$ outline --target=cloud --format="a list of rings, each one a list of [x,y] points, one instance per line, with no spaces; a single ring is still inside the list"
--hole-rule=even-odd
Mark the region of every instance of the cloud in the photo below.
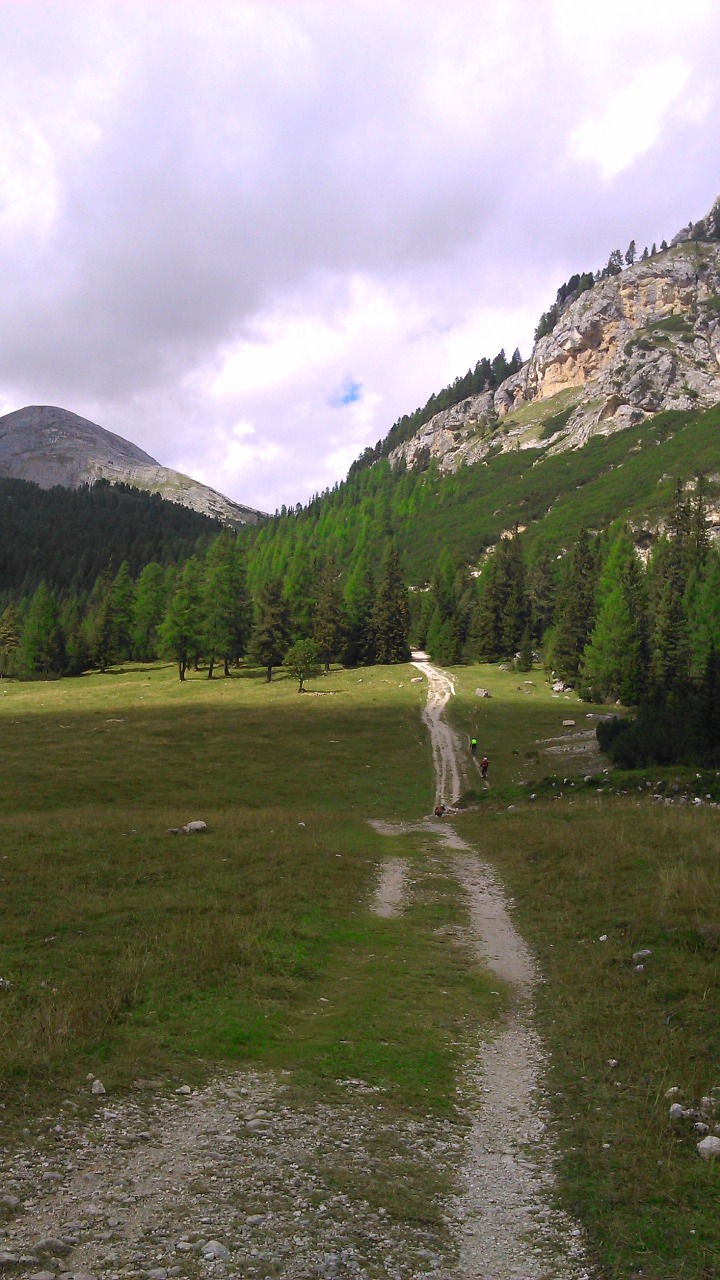
[[[62,404],[134,440],[167,465],[180,466],[238,499],[268,508],[301,500],[338,478],[354,455],[481,356],[518,345],[527,356],[534,323],[570,273],[600,266],[615,245],[656,241],[706,212],[715,197],[720,155],[717,50],[720,13],[709,0],[659,7],[644,0],[609,0],[601,9],[565,0],[432,1],[228,0],[119,4],[26,1],[0,6],[4,72],[0,92],[0,401],[9,407],[41,402]]]

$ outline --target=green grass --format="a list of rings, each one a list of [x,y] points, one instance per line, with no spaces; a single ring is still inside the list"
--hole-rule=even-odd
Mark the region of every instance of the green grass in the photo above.
[[[469,1046],[505,1004],[461,942],[466,908],[444,853],[424,832],[380,837],[365,819],[411,820],[428,811],[433,793],[429,745],[419,717],[425,693],[406,667],[334,673],[312,686],[324,696],[300,696],[284,677],[268,685],[251,673],[209,682],[198,674],[181,686],[172,669],[157,666],[46,684],[0,686],[4,785],[0,799],[0,975],[13,985],[0,988],[2,1131],[8,1142],[67,1094],[87,1098],[87,1071],[97,1072],[114,1093],[142,1078],[198,1083],[223,1066],[247,1063],[286,1070],[289,1099],[343,1099],[341,1080],[361,1078],[377,1089],[378,1165],[374,1171],[336,1170],[347,1192],[435,1222],[445,1175],[404,1166],[394,1202],[395,1152],[381,1153],[384,1125],[427,1114],[455,1120],[455,1088]],[[705,1280],[720,1273],[720,1243],[716,1212],[720,1167],[699,1161],[691,1124],[668,1121],[669,1087],[689,1106],[720,1085],[720,880],[715,809],[653,805],[645,783],[662,775],[599,774],[583,785],[586,757],[549,755],[547,739],[594,724],[574,696],[553,697],[541,674],[472,667],[456,670],[455,726],[490,756],[490,788],[471,787],[469,810],[453,820],[463,836],[496,867],[512,895],[518,926],[534,949],[545,979],[537,992],[537,1018],[550,1054],[548,1086],[553,1130],[561,1151],[559,1197],[589,1233],[595,1274],[605,1280]],[[368,911],[380,867],[388,856],[407,860],[412,889],[402,917],[384,921]],[[666,789],[713,789],[714,779],[665,770]],[[172,836],[167,831],[194,817],[209,823],[203,837]],[[633,951],[651,949],[642,974],[633,972]]]
[[[717,813],[709,808],[657,806],[643,776],[612,774],[562,787],[562,778],[582,771],[526,747],[532,733],[550,737],[544,695],[525,696],[510,686],[503,698],[500,681],[509,686],[512,675],[487,668],[459,674],[466,687],[476,682],[494,690],[468,721],[467,704],[458,706],[457,723],[476,726],[481,747],[489,743],[492,788],[479,807],[456,820],[461,834],[493,863],[514,898],[518,926],[536,953],[545,979],[538,992],[538,1022],[552,1054],[549,1085],[556,1137],[562,1150],[559,1193],[563,1204],[585,1224],[602,1277],[695,1280],[720,1274],[720,1238],[716,1215],[720,1165],[700,1161],[692,1122],[670,1123],[668,1089],[675,1086],[684,1105],[693,1108],[715,1087],[720,1101],[720,867],[717,856]],[[580,728],[585,708],[561,701],[554,706]],[[676,783],[680,792],[711,784],[685,771]],[[650,948],[643,973],[634,972],[633,952]],[[535,777],[536,803],[526,798],[531,788],[517,785]],[[541,780],[553,770],[556,785]],[[720,1123],[720,1102],[713,1122]]]
[[[403,1106],[448,1110],[461,1057],[457,1032],[463,1019],[487,1016],[486,982],[468,956],[435,941],[436,922],[417,903],[401,922],[382,922],[367,911],[379,868],[395,842],[374,834],[366,818],[400,820],[428,812],[433,794],[429,745],[419,717],[424,694],[405,667],[334,673],[312,685],[321,696],[298,695],[296,682],[279,677],[270,685],[251,673],[210,682],[199,674],[180,685],[172,668],[156,666],[51,683],[0,685],[0,729],[3,745],[0,976],[13,984],[0,990],[3,1023],[0,1063],[7,1131],[94,1070],[115,1090],[139,1077],[202,1078],[217,1062],[251,1061],[290,1068],[306,1090],[328,1090],[337,1074],[367,1077]],[[198,817],[208,823],[208,833],[192,838],[168,832]],[[437,998],[438,987],[453,990],[453,1002]]]

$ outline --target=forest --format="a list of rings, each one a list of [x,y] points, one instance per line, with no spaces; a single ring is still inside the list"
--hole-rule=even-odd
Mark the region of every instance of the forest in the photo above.
[[[619,520],[596,534],[582,528],[563,549],[531,541],[516,528],[505,533],[473,569],[443,547],[426,582],[412,585],[397,548],[389,503],[376,491],[371,521],[361,502],[342,504],[342,528],[333,525],[333,494],[318,505],[313,540],[306,535],[311,508],[252,531],[222,532],[181,562],[165,564],[153,558],[134,574],[129,560],[105,567],[88,589],[54,588],[42,580],[31,593],[17,592],[0,615],[0,676],[30,679],[74,675],[128,661],[172,660],[182,681],[189,669],[228,676],[242,663],[263,669],[266,680],[283,663],[302,680],[335,662],[353,666],[406,661],[411,644],[423,647],[437,663],[506,662],[526,671],[536,662],[589,700],[639,708],[637,722],[619,721],[603,728],[605,749],[620,763],[670,762],[670,758],[717,763],[720,755],[720,552],[710,542],[705,482],[700,478],[689,485],[677,480],[661,532],[640,552],[630,528]],[[353,484],[368,488],[373,473],[357,474]]]

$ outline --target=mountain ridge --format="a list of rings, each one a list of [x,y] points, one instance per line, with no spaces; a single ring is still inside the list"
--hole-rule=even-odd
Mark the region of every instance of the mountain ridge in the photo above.
[[[140,488],[236,527],[260,522],[266,514],[234,501],[190,477],[166,467],[130,441],[70,411],[55,406],[36,405],[25,407],[0,417],[0,477],[29,480],[46,489],[56,486],[75,488],[103,479]]]
[[[606,435],[643,421],[666,409],[697,411],[720,402],[720,200],[707,218],[677,234],[669,248],[641,260],[596,283],[562,307],[550,332],[537,339],[530,358],[495,390],[485,390],[442,411],[389,453],[391,465],[415,468],[433,459],[444,472],[485,459],[490,453],[537,447],[551,453],[579,447],[598,434]]]

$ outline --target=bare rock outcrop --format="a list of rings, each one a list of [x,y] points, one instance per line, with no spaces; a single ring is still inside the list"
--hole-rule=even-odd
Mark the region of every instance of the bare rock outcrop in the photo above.
[[[537,341],[529,360],[496,390],[471,397],[441,412],[389,455],[392,464],[418,467],[433,459],[445,470],[454,471],[501,449],[540,448],[553,452],[579,447],[595,434],[610,434],[665,409],[695,411],[720,402],[720,239],[695,239],[692,226],[678,236],[670,248],[640,261],[620,273],[600,281],[565,307],[551,332]]]

